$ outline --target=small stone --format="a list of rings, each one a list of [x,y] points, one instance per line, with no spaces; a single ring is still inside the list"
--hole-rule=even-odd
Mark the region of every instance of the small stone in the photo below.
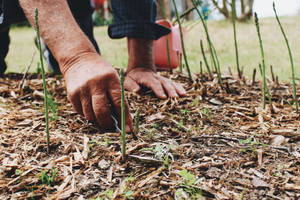
[[[282,146],[287,143],[287,140],[284,136],[280,135],[274,135],[271,139],[270,144],[274,146]]]
[[[103,159],[99,161],[98,166],[99,168],[104,170],[109,168],[110,164],[105,160]]]

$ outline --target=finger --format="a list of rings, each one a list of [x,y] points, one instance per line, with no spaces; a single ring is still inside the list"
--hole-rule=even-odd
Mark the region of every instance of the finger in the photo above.
[[[82,96],[81,100],[82,110],[84,115],[87,120],[91,121],[95,121],[95,117],[92,106],[92,102],[89,96],[89,95],[87,96]]]
[[[112,102],[113,109],[116,113],[118,118],[118,121],[121,122],[121,91],[120,82],[117,80],[110,86],[109,91],[109,95]],[[126,99],[125,100],[125,131],[127,132],[131,132],[133,131],[133,127],[132,118],[130,114],[128,103]],[[119,124],[121,124],[120,122]]]
[[[76,112],[82,115],[83,115],[83,112],[81,103],[79,93],[77,93],[73,95],[68,95],[68,98],[72,104],[73,107]]]
[[[111,113],[110,108],[106,94],[104,92],[101,94],[93,94],[92,99],[92,105],[95,116],[97,122],[100,126],[102,128],[105,130],[113,128],[114,126],[113,122],[111,118]]]
[[[161,77],[160,77],[162,84],[164,88],[168,94],[168,96],[173,98],[177,98],[179,97],[173,84],[171,80]]]
[[[173,82],[173,84],[177,93],[181,96],[186,96],[187,95],[186,91],[182,86],[180,83],[177,83]]]
[[[125,76],[124,85],[125,89],[129,91],[131,91],[137,93],[141,90],[141,88],[131,77],[127,76],[126,78]]]
[[[145,77],[147,76],[143,77],[145,78],[135,79],[139,81],[138,83],[147,87],[151,89],[155,94],[158,98],[162,99],[166,99],[167,97],[160,81],[155,78],[155,77],[151,75],[152,76]]]

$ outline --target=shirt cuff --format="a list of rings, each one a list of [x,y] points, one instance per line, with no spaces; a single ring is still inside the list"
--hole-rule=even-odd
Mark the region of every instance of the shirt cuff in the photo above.
[[[125,21],[127,22],[115,23],[110,25],[108,29],[108,33],[109,37],[113,39],[117,39],[125,37],[140,38],[156,40],[165,35],[169,34],[171,30],[170,29],[158,24],[152,22],[138,21]]]

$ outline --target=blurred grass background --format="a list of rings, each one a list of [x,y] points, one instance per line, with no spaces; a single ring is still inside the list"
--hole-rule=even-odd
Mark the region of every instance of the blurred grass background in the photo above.
[[[269,66],[273,64],[274,73],[279,76],[279,80],[291,81],[291,71],[287,48],[275,18],[265,18],[260,20],[262,36],[265,51],[265,55],[267,67],[267,74],[270,78],[270,70]],[[35,72],[37,68],[38,58],[38,53],[33,41],[35,34],[34,29],[27,27],[13,27],[10,32],[11,40],[10,50],[6,59],[8,66],[8,72],[18,72],[22,73],[29,64],[34,53],[36,51],[30,72]],[[244,69],[244,74],[251,76],[254,68],[258,68],[258,64],[261,62],[261,58],[255,24],[251,21],[247,23],[237,23],[237,35],[239,48],[240,64]],[[211,37],[217,51],[220,60],[222,73],[227,71],[230,66],[232,70],[236,74],[234,46],[232,23],[228,21],[208,21],[208,26]],[[117,67],[125,67],[127,63],[127,56],[126,39],[112,40],[107,36],[107,27],[95,27],[95,36],[101,50],[102,55],[111,63]],[[204,31],[201,23],[195,22],[184,24],[188,30],[185,39],[188,57],[192,72],[196,73],[200,71],[199,63],[202,58],[200,47],[200,40],[206,41]],[[296,17],[281,17],[281,20],[287,34],[293,53],[295,65],[296,78],[300,78],[300,16]],[[209,52],[205,41],[207,57]]]

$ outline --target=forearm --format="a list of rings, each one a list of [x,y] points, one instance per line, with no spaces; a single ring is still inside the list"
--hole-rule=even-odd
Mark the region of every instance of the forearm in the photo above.
[[[135,68],[140,67],[148,68],[155,72],[156,72],[156,69],[154,61],[153,42],[153,40],[149,39],[129,38],[127,39],[128,51],[128,67],[127,71],[129,71]]]
[[[38,17],[38,21],[40,29],[41,36],[47,45],[50,49],[60,66],[63,75],[73,63],[80,57],[85,54],[96,53],[96,51],[92,44],[81,30],[73,17],[66,0],[18,0],[26,16],[33,27],[35,27],[35,9],[37,8],[39,13]]]

